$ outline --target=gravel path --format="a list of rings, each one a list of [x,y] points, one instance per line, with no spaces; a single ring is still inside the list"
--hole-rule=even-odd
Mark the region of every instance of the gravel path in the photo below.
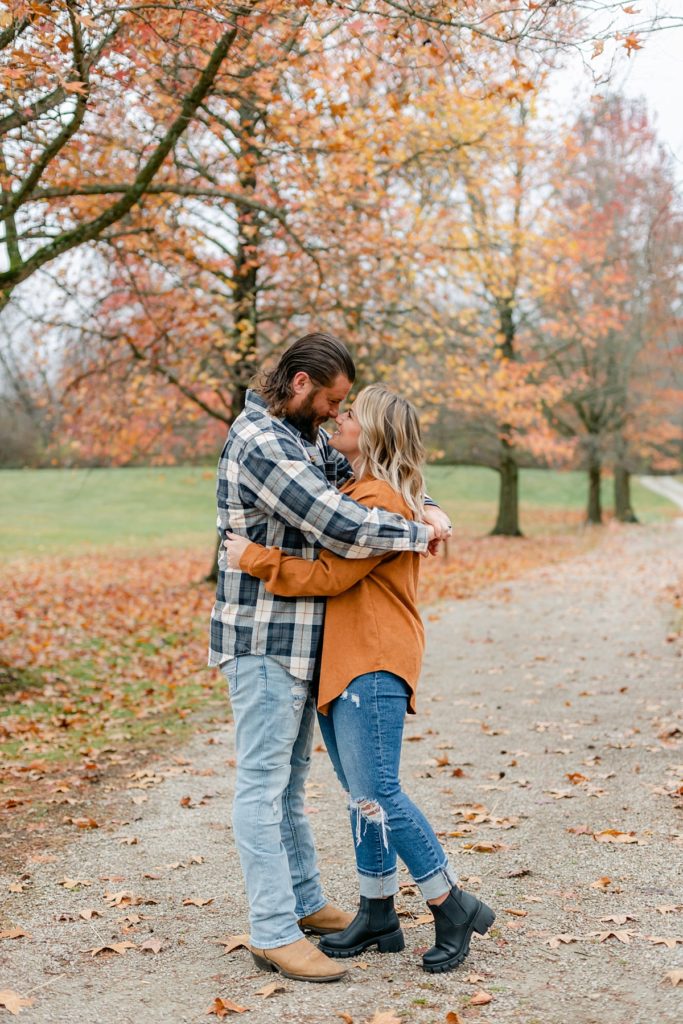
[[[444,604],[428,617],[428,655],[419,694],[419,715],[407,721],[403,780],[443,836],[461,877],[497,909],[498,919],[488,938],[474,938],[470,959],[455,973],[433,977],[420,971],[418,950],[430,944],[431,926],[418,923],[424,908],[408,888],[401,897],[408,948],[400,955],[365,954],[340,984],[314,985],[285,981],[285,990],[266,998],[257,991],[277,976],[260,973],[244,948],[225,954],[217,941],[246,930],[245,901],[228,821],[234,770],[231,726],[202,732],[173,759],[131,765],[130,789],[119,799],[119,818],[78,834],[71,844],[53,853],[37,844],[24,876],[0,874],[0,933],[22,928],[29,936],[0,940],[0,986],[35,1000],[20,1016],[26,1024],[77,1021],[107,1024],[188,1024],[215,1019],[207,1014],[217,996],[248,1008],[249,1024],[277,1021],[319,1024],[344,1019],[360,1024],[384,1010],[416,1024],[445,1021],[448,1011],[489,1024],[641,1024],[683,1019],[683,830],[679,789],[683,780],[680,644],[666,636],[669,608],[661,595],[683,562],[683,534],[677,528],[610,528],[602,545],[578,560],[535,573],[470,601]],[[342,802],[323,751],[315,753],[309,800],[329,895],[350,909],[356,903],[351,842]],[[135,946],[93,956],[88,950],[123,941]],[[493,998],[486,1006],[471,1005],[480,990]],[[162,944],[159,952],[140,948],[154,938]],[[85,880],[79,888],[65,889],[62,880]],[[663,979],[681,970],[681,986]]]

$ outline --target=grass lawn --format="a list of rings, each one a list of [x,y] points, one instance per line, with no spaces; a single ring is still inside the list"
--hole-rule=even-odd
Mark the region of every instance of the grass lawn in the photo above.
[[[205,541],[209,555],[215,527],[214,491],[215,473],[212,467],[175,467],[74,470],[0,470],[0,557],[6,559],[18,555],[47,555],[79,549],[110,547],[145,550],[158,545],[184,547]],[[553,533],[581,524],[586,492],[586,474],[525,469],[520,475],[522,528],[532,536]],[[496,472],[478,467],[432,466],[427,471],[429,493],[447,509],[457,529],[471,536],[487,533],[494,523],[498,480]],[[633,482],[633,498],[638,516],[647,523],[677,513],[674,505]],[[603,484],[604,507],[609,510],[611,503],[611,480]]]
[[[42,813],[39,795],[55,773],[72,769],[85,759],[114,765],[123,746],[177,744],[192,726],[192,716],[228,713],[221,673],[206,670],[207,629],[214,588],[202,581],[210,563],[215,532],[214,468],[205,467],[0,471],[0,760],[0,774],[5,774],[12,815],[18,799],[29,814]],[[581,531],[586,483],[584,473],[521,472],[523,540],[485,536],[494,522],[498,481],[495,472],[483,468],[436,466],[428,470],[428,491],[450,513],[457,530],[445,556],[426,560],[421,570],[421,602],[428,607],[443,598],[467,598],[493,582],[519,577],[528,570],[578,555],[597,541],[600,531]],[[639,516],[646,521],[678,514],[674,505],[635,484],[634,499]]]

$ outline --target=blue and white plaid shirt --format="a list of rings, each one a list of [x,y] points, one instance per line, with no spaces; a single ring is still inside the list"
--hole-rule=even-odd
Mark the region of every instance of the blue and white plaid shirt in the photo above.
[[[244,411],[234,420],[219,461],[217,479],[218,528],[223,539],[227,529],[265,546],[277,546],[287,554],[312,559],[322,546],[344,557],[361,558],[392,551],[427,550],[427,527],[389,512],[361,505],[335,490],[352,474],[347,460],[328,445],[328,435],[321,430],[316,444],[309,443],[291,424],[270,415],[263,400],[253,391],[248,391]],[[221,547],[216,599],[211,616],[209,665],[219,665],[239,655],[267,655],[280,662],[293,677],[311,680],[322,634],[325,602],[322,598],[289,598],[268,594],[262,581],[240,571],[228,569],[225,547]]]

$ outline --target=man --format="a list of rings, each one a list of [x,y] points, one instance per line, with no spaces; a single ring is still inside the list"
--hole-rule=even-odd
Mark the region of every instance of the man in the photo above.
[[[228,569],[225,552],[221,549],[216,603],[212,613],[209,664],[220,665],[227,677],[236,731],[237,775],[232,822],[250,906],[250,948],[258,965],[301,981],[335,981],[347,971],[302,936],[302,929],[319,935],[342,931],[353,917],[328,903],[323,896],[311,829],[304,811],[304,785],[309,770],[315,715],[315,695],[311,692],[324,619],[324,599],[281,598],[267,593],[259,579]],[[352,473],[348,462],[328,445],[322,422],[336,417],[356,375],[349,351],[334,337],[318,333],[300,338],[287,350],[256,391],[248,391],[245,408],[232,425],[219,462],[217,492],[219,529],[223,537],[228,530],[308,559],[322,546],[348,558],[370,557],[391,550],[426,551],[431,540],[450,533],[448,519],[435,505],[425,512],[432,525],[409,521],[390,513],[360,505],[335,490]]]

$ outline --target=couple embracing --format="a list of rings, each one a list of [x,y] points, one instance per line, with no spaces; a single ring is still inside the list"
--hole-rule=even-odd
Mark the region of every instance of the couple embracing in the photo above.
[[[225,542],[219,561],[219,580],[211,624],[210,664],[219,665],[227,678],[235,727],[237,766],[232,824],[250,907],[250,949],[258,966],[300,981],[336,981],[347,973],[342,960],[375,946],[381,954],[403,950],[404,939],[393,901],[398,890],[397,857],[405,863],[435,919],[434,943],[422,958],[427,972],[450,971],[466,958],[473,930],[484,935],[496,916],[486,904],[459,887],[446,855],[426,817],[400,787],[399,768],[404,714],[413,713],[424,639],[416,598],[420,557],[451,533],[447,516],[424,495],[423,452],[417,415],[409,402],[379,384],[363,388],[353,405],[341,412],[356,373],[346,346],[327,334],[309,334],[295,342],[247,396],[245,407],[231,427],[218,468],[218,525]],[[348,802],[361,901],[355,916],[327,902],[323,893],[310,824],[304,810],[304,786],[309,771],[316,711],[325,745]],[[338,427],[330,437],[320,426],[330,418]],[[317,947],[303,933],[323,937]]]

